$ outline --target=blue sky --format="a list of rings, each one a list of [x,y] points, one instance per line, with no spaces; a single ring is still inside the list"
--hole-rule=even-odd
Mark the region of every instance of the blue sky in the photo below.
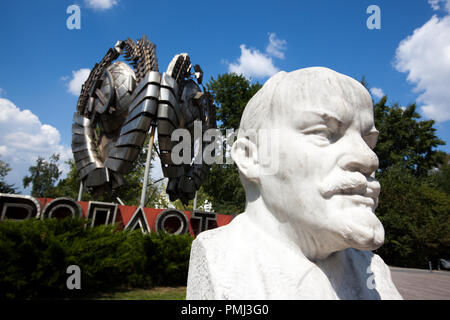
[[[264,82],[271,75],[279,70],[289,71],[312,66],[325,66],[358,79],[365,75],[375,99],[381,93],[387,94],[389,103],[398,102],[402,107],[417,100],[422,116],[437,120],[438,136],[448,143],[450,138],[450,92],[450,0],[384,1],[377,0],[265,1],[127,1],[123,0],[35,1],[3,1],[0,5],[0,29],[1,41],[0,60],[0,158],[8,162],[13,169],[6,180],[22,188],[21,180],[38,155],[47,157],[54,152],[60,152],[65,160],[70,157],[71,123],[77,100],[77,90],[88,72],[118,40],[129,38],[138,39],[145,33],[156,45],[160,69],[163,73],[174,54],[188,52],[193,62],[201,65],[207,79],[229,71],[239,71],[254,81]],[[81,11],[81,30],[69,30],[66,25],[68,5],[79,4]],[[381,11],[381,29],[368,30],[366,22],[370,15],[365,11],[372,4],[378,5]],[[445,145],[441,149],[450,153],[450,145]]]

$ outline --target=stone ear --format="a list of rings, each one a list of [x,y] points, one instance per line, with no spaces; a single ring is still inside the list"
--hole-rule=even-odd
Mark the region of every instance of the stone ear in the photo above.
[[[231,155],[239,170],[247,179],[253,181],[258,180],[258,160],[257,149],[256,145],[247,138],[238,138],[234,143],[231,150]]]

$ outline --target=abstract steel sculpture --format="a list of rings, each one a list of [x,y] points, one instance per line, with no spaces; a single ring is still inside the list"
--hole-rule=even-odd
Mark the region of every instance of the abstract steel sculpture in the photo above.
[[[164,74],[159,74],[155,46],[145,35],[136,42],[130,39],[119,41],[107,53],[100,63],[96,64],[82,87],[73,120],[72,133],[72,149],[77,168],[82,179],[83,186],[95,194],[110,192],[123,184],[123,175],[130,171],[143,146],[150,128],[152,128],[149,149],[151,153],[155,129],[158,125],[158,136],[162,170],[165,177],[169,178],[167,189],[171,202],[179,199],[185,202],[192,199],[207,175],[209,164],[173,164],[171,157],[172,148],[178,143],[171,140],[172,132],[179,128],[187,129],[193,135],[194,122],[201,121],[203,130],[216,128],[215,108],[211,94],[202,86],[203,72],[198,65],[192,66],[188,55],[184,53],[175,56]],[[122,55],[132,65],[134,71],[123,61],[114,61]],[[192,139],[192,156],[194,156],[194,139]]]

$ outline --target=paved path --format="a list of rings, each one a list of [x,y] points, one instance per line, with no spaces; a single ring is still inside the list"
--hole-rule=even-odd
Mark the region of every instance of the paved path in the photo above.
[[[405,300],[450,300],[450,271],[433,271],[431,274],[429,270],[398,268],[392,267],[390,268],[393,281],[397,287],[398,290]]]

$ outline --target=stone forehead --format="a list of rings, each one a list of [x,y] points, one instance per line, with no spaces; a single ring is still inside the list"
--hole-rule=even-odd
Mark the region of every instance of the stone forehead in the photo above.
[[[311,67],[289,72],[282,71],[271,77],[251,99],[244,110],[240,125],[240,129],[253,129],[268,128],[273,126],[280,121],[297,118],[303,111],[321,109],[325,111],[331,111],[347,121],[351,121],[355,116],[364,114],[364,118],[373,118],[373,108],[371,96],[361,83],[350,77],[324,67]]]
[[[341,108],[346,109],[362,108],[372,104],[371,96],[361,83],[350,77],[327,68],[321,67],[311,67],[282,74],[278,77],[271,101],[274,108],[280,105],[292,105],[296,108],[301,107]]]

